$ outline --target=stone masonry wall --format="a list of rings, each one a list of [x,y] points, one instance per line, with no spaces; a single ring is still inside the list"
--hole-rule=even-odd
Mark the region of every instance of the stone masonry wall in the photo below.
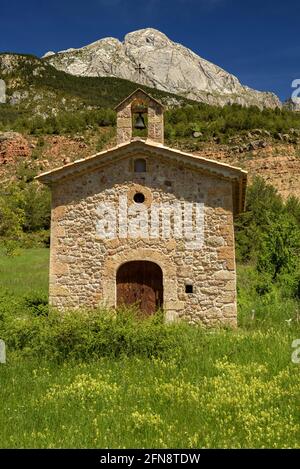
[[[147,158],[147,173],[132,174],[133,163],[132,158],[120,160],[113,165],[84,174],[57,184],[53,188],[52,226],[50,272],[50,303],[61,309],[69,307],[108,305],[114,307],[116,303],[116,271],[122,263],[132,260],[151,260],[161,266],[163,272],[164,292],[164,306],[167,320],[185,319],[192,323],[201,323],[212,325],[228,323],[232,325],[236,325],[236,284],[232,211],[232,189],[231,182],[206,175],[171,164],[152,156]],[[184,239],[117,238],[104,240],[97,235],[98,208],[101,203],[110,202],[117,208],[120,194],[126,195],[130,206],[132,195],[138,190],[145,192],[148,211],[152,202],[168,202],[181,201],[204,202],[204,244],[201,249],[187,250]],[[192,294],[185,293],[185,284],[192,284],[194,289]]]
[[[147,108],[148,116],[148,139],[160,143],[164,144],[164,119],[162,106],[160,105],[149,97],[145,96],[144,93],[137,91],[132,99],[126,100],[120,107],[117,112],[117,143],[120,144],[130,141],[132,137],[132,109],[138,105],[144,106]]]

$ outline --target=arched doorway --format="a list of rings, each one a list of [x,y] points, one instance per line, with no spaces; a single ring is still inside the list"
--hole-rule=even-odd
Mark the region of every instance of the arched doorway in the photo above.
[[[117,306],[137,304],[141,311],[146,315],[151,315],[158,309],[163,306],[163,274],[161,269],[156,263],[148,261],[130,261],[120,266],[117,272],[116,280],[117,288]]]

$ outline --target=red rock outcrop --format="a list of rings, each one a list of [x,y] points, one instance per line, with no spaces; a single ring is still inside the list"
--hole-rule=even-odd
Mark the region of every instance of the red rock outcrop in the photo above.
[[[26,159],[30,158],[31,154],[31,150],[30,145],[28,141],[22,134],[14,132],[4,132],[0,134],[0,164],[5,164],[14,162],[20,159]]]
[[[38,167],[38,172],[45,171],[63,165],[80,158],[85,158],[99,151],[98,142],[100,137],[108,131],[104,129],[100,133],[70,137],[66,136],[46,136],[41,137],[27,136],[14,132],[0,132],[0,178],[7,178],[14,177],[17,164],[21,162]],[[197,151],[196,154],[211,159],[215,159],[245,169],[249,172],[249,182],[257,175],[261,176],[269,183],[275,186],[281,195],[286,199],[290,194],[300,198],[300,144],[276,143],[269,141],[266,147],[240,153],[229,146],[209,143],[202,149]],[[116,142],[108,141],[106,146],[111,146]],[[35,153],[35,159],[32,158],[32,153]]]
[[[298,145],[280,144],[269,144],[266,148],[262,148],[243,154],[234,153],[228,149],[219,149],[198,151],[197,154],[204,157],[219,160],[235,166],[241,167],[248,171],[249,183],[256,176],[261,176],[265,181],[274,186],[283,197],[285,199],[292,195],[300,198],[300,149]]]

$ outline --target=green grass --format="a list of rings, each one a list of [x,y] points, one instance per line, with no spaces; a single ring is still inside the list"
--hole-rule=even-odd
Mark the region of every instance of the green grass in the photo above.
[[[39,249],[33,249],[23,250],[20,256],[9,257],[0,255],[0,282],[1,290],[6,290],[16,297],[21,297],[34,291],[48,292],[48,276],[49,254],[49,250],[41,248]]]
[[[0,411],[1,432],[0,447],[94,448],[99,447],[127,448],[134,447],[170,447],[174,448],[191,447],[299,447],[300,430],[299,421],[299,367],[291,363],[291,342],[294,336],[291,332],[280,334],[273,331],[266,333],[218,332],[214,334],[205,334],[198,329],[190,327],[181,331],[191,343],[186,356],[179,360],[144,359],[135,357],[119,359],[104,358],[95,362],[54,364],[53,362],[14,360],[0,369],[1,388],[0,392],[2,405]]]
[[[252,267],[242,265],[239,269],[239,314],[241,327],[237,330],[207,330],[182,324],[170,326],[179,344],[167,357],[156,358],[139,356],[103,357],[96,360],[56,361],[9,350],[7,365],[0,365],[0,447],[5,448],[104,448],[156,447],[189,448],[204,447],[266,448],[299,447],[300,435],[300,382],[299,365],[292,363],[292,341],[300,337],[300,328],[294,316],[290,326],[285,319],[290,317],[297,306],[295,302],[282,302],[274,292],[267,297],[259,298],[253,294]],[[46,290],[48,250],[29,250],[14,258],[0,258],[0,284],[20,298],[34,290]],[[256,312],[253,319],[253,308]]]

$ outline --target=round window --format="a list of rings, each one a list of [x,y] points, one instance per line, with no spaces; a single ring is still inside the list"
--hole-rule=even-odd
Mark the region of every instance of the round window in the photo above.
[[[143,193],[139,192],[137,194],[136,192],[133,198],[134,202],[139,203],[143,203],[145,201],[145,197]]]

